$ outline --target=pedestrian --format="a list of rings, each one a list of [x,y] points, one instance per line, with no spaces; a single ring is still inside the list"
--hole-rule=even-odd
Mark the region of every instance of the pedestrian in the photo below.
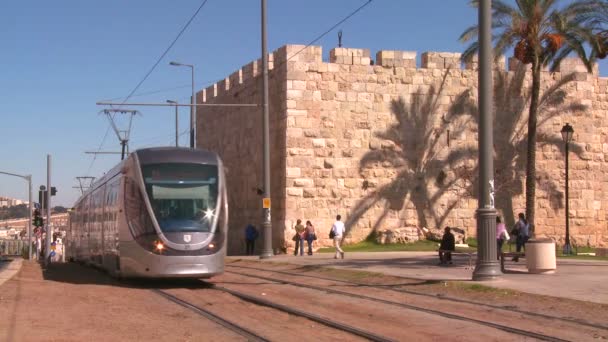
[[[496,230],[497,252],[497,259],[500,260],[501,250],[502,252],[502,247],[505,241],[508,241],[510,238],[508,232],[507,232],[505,224],[501,222],[501,220],[500,216],[496,216]]]
[[[455,237],[451,232],[449,226],[446,226],[444,232],[440,246],[439,250],[439,254],[440,264],[445,264],[447,263],[452,264],[451,252],[455,250]]]
[[[330,235],[333,235],[334,245],[336,249],[336,253],[334,259],[338,259],[340,257],[344,260],[344,252],[341,248],[341,241],[345,232],[345,227],[343,222],[341,222],[341,215],[337,215],[336,220],[332,226]]]
[[[516,233],[516,253],[520,253],[523,248],[525,251],[525,245],[529,238],[529,229],[530,225],[526,219],[524,213],[518,213],[519,220],[515,225],[514,230]],[[518,256],[514,256],[513,261],[518,262],[519,258]]]
[[[254,255],[255,245],[255,241],[258,237],[258,232],[255,226],[249,223],[246,227],[245,231],[246,249],[246,254],[249,255]]]
[[[304,226],[301,223],[301,219],[297,219],[297,223],[295,227],[296,233],[295,237],[294,235],[294,240],[296,243],[295,245],[294,256],[298,256],[298,249],[300,252],[300,256],[303,256],[304,246],[304,239],[306,230]]]
[[[314,226],[312,225],[311,221],[307,221],[306,224],[306,239],[308,243],[308,255],[313,255],[312,249],[312,245],[313,241],[317,239]]]

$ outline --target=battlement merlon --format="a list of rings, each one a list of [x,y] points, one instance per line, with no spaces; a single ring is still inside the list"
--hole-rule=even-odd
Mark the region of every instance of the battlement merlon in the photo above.
[[[301,79],[309,69],[306,65],[318,65],[314,70],[319,70],[320,66],[329,64],[358,65],[362,66],[371,65],[371,54],[369,49],[347,48],[334,48],[329,51],[329,63],[325,63],[322,59],[323,51],[321,46],[291,45],[284,45],[269,54],[269,72],[278,67],[286,67],[288,72],[287,79]],[[262,69],[261,58],[249,63],[231,74],[226,78],[198,92],[197,98],[205,102],[261,75]],[[478,56],[474,56],[470,61],[462,64],[461,53],[447,52],[423,52],[421,56],[421,69],[451,69],[478,70]],[[375,66],[390,67],[417,68],[416,58],[418,53],[414,51],[381,50],[376,53]],[[561,63],[557,71],[564,73],[577,73],[589,75],[583,62],[576,58],[565,58]],[[510,71],[516,70],[522,63],[512,57],[508,58],[501,56],[494,61],[494,69],[505,70],[507,66]],[[600,73],[597,63],[593,67],[592,73],[595,77]],[[542,71],[548,71],[547,67]]]

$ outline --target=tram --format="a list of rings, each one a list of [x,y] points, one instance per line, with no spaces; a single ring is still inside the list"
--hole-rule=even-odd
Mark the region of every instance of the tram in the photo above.
[[[223,164],[217,154],[203,150],[175,147],[138,149],[95,182],[76,202],[70,215],[66,255],[69,259],[102,268],[115,277],[174,278],[205,278],[223,273],[225,260],[228,216],[227,194]]]

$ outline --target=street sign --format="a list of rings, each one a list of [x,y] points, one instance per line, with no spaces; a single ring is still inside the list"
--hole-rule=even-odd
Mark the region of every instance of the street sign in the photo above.
[[[270,209],[271,207],[271,199],[269,198],[263,198],[263,208],[266,209]]]

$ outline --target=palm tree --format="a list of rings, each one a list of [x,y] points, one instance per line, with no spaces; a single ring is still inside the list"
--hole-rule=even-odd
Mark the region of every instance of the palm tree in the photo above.
[[[495,124],[494,130],[495,162],[495,181],[496,207],[503,209],[507,223],[511,226],[514,222],[510,214],[515,214],[513,210],[513,197],[521,195],[522,187],[521,181],[525,175],[525,160],[523,156],[526,148],[525,121],[525,112],[530,102],[531,93],[525,82],[526,70],[524,66],[520,66],[513,72],[496,72],[494,79],[494,102],[495,106],[494,119]],[[566,102],[567,93],[563,88],[575,79],[575,74],[568,74],[563,76],[553,84],[543,91],[540,97],[538,110],[539,120],[539,127],[551,119],[565,112],[583,111],[587,108],[579,102]],[[456,96],[452,111],[457,114],[468,114],[477,124],[479,119],[477,104],[469,89]],[[563,195],[556,180],[550,177],[550,173],[541,169],[538,174],[539,178],[544,180],[543,185],[549,197],[551,208],[562,208]],[[563,142],[561,138],[539,135],[538,140],[539,144],[557,146],[561,149]],[[582,149],[577,145],[572,145],[573,152],[581,155]]]
[[[562,9],[557,7],[558,0],[516,0],[514,7],[501,0],[492,0],[492,7],[493,15],[492,20],[494,47],[494,56],[504,55],[507,50],[513,47],[514,55],[521,63],[531,66],[532,83],[527,125],[526,204],[526,215],[534,230],[536,174],[536,150],[538,117],[541,82],[541,71],[544,67],[551,66],[551,70],[557,70],[562,59],[573,52],[577,54],[587,67],[588,71],[592,71],[592,60],[588,58],[583,45],[588,34],[588,28],[582,19],[596,9],[605,5],[600,0],[586,0],[591,6],[579,6],[576,2]],[[464,43],[477,38],[479,30],[477,26],[472,26],[463,32],[460,38]],[[463,61],[469,61],[478,51],[478,42],[473,42],[465,51],[462,56]],[[470,3],[475,7],[479,5],[479,0],[474,0]]]

